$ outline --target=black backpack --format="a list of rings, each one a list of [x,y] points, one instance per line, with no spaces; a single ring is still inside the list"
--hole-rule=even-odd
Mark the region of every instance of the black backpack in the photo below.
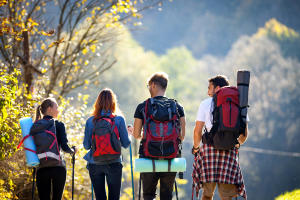
[[[144,109],[143,110],[144,119],[143,132],[143,153],[145,157],[160,159],[170,159],[174,158],[178,156],[179,146],[179,137],[180,131],[179,115],[177,109],[176,101],[172,99],[162,98],[163,99],[151,98],[146,100]]]
[[[48,120],[46,119],[42,119],[37,121],[36,121],[31,128],[30,133],[34,140],[34,142],[36,146],[36,153],[40,161],[40,163],[39,167],[61,166],[63,166],[64,165],[61,158],[60,154],[60,150],[58,144],[56,134],[55,120],[53,119]]]
[[[232,86],[232,87],[228,86],[226,87],[222,87],[213,97],[213,103],[214,107],[213,112],[213,121],[211,130],[208,132],[205,127],[205,132],[202,138],[203,143],[213,145],[216,149],[223,150],[229,150],[233,148],[238,143],[237,139],[241,133],[244,133],[245,128],[245,124],[242,118],[241,113],[241,109],[239,105],[239,92],[237,88]]]

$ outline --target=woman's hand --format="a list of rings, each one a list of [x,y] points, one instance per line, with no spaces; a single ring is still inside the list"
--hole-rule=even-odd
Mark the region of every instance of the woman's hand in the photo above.
[[[127,127],[127,130],[129,134],[133,136],[133,127],[130,123]]]
[[[73,151],[73,155],[75,155],[77,153],[78,149],[77,150],[76,146],[72,146]]]

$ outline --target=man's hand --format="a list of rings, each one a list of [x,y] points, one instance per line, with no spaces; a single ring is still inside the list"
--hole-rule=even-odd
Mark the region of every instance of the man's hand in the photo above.
[[[198,147],[194,147],[193,145],[192,152],[193,156],[194,155],[200,150],[199,145]]]

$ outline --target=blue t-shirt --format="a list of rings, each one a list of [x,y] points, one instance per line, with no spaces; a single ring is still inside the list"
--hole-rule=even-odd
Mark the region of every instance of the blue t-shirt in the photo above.
[[[84,157],[84,158],[87,162],[91,164],[95,164],[92,154],[91,146],[92,142],[92,132],[94,128],[94,122],[93,124],[94,115],[87,120],[85,128],[85,133],[84,138],[83,145],[85,149],[90,150]],[[114,120],[115,120],[115,124],[119,132],[121,145],[122,147],[127,148],[130,144],[131,142],[129,138],[124,118],[121,116],[116,116]],[[109,162],[110,163],[104,163],[107,164],[117,162],[122,162],[121,156],[120,154],[120,158],[117,159]],[[111,115],[111,112],[106,112],[102,111],[101,114],[101,116],[107,116]]]

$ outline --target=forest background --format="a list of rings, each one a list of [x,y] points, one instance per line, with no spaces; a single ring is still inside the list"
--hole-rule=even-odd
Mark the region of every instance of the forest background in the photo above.
[[[155,71],[164,71],[169,74],[170,81],[166,95],[176,99],[185,107],[187,126],[183,155],[187,160],[187,170],[184,174],[184,180],[177,179],[179,186],[179,195],[182,200],[190,198],[192,190],[191,176],[193,157],[190,153],[195,117],[200,102],[207,97],[207,79],[217,74],[225,74],[229,78],[232,85],[236,85],[236,74],[238,69],[246,69],[251,71],[249,102],[249,138],[240,151],[240,162],[249,199],[273,199],[284,192],[299,189],[300,177],[300,156],[292,152],[300,152],[299,131],[300,125],[299,108],[300,26],[300,3],[295,0],[248,0],[184,1],[180,0],[168,1],[62,1],[24,1],[4,1],[1,10],[1,90],[1,128],[0,195],[1,199],[30,199],[31,185],[31,169],[25,167],[24,152],[15,149],[21,137],[18,121],[22,116],[33,116],[34,108],[42,98],[50,95],[59,99],[61,110],[60,120],[65,122],[70,144],[78,146],[79,150],[76,163],[75,199],[91,199],[91,188],[85,162],[82,158],[85,153],[82,146],[83,133],[86,120],[91,112],[93,104],[100,90],[106,87],[112,88],[117,95],[120,107],[128,123],[133,123],[133,116],[136,106],[149,96],[146,85],[147,78]],[[129,158],[128,150],[123,149],[124,167],[122,191],[122,199],[132,199]],[[63,199],[69,199],[71,194],[71,168],[70,157],[66,155],[68,163],[68,177]],[[26,50],[26,31],[29,38]],[[135,183],[140,175],[135,173]]]

